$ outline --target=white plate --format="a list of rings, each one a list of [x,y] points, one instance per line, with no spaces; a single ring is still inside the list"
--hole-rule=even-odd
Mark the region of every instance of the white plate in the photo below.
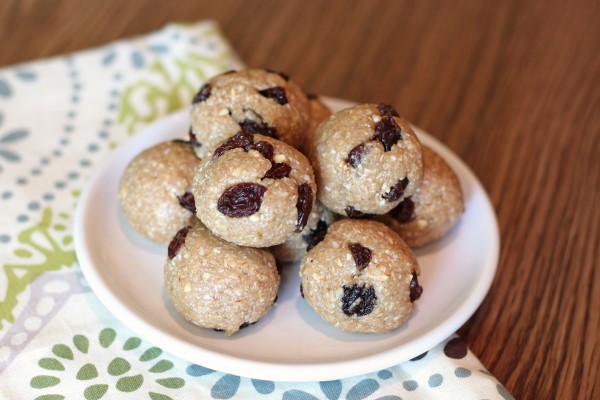
[[[91,287],[108,309],[129,328],[155,345],[183,359],[220,371],[253,378],[282,381],[332,380],[374,371],[408,360],[430,349],[451,335],[472,315],[483,300],[494,277],[499,251],[499,238],[496,218],[488,197],[475,176],[457,156],[426,133],[417,129],[420,139],[446,159],[459,176],[465,195],[466,211],[453,231],[442,240],[416,252],[421,268],[420,282],[425,290],[408,321],[396,331],[382,335],[344,333],[323,322],[307,305],[299,294],[298,266],[294,265],[283,274],[277,305],[256,324],[228,337],[218,332],[193,326],[182,319],[173,308],[166,294],[163,279],[163,268],[167,249],[140,238],[128,225],[119,209],[117,193],[120,176],[130,160],[142,150],[159,142],[174,138],[186,138],[189,125],[188,114],[185,110],[160,120],[141,131],[113,152],[88,183],[79,200],[75,221],[75,246],[81,268]],[[334,111],[352,105],[341,100],[326,99]]]

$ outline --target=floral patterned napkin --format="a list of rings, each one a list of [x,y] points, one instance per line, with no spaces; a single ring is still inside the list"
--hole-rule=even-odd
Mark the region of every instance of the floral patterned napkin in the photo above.
[[[168,113],[185,107],[202,82],[213,75],[242,65],[214,22],[205,21],[190,25],[170,25],[152,34],[65,56],[0,69],[0,266],[0,399],[65,399],[280,399],[509,399],[513,398],[470,352],[458,337],[452,337],[426,353],[410,361],[362,376],[334,381],[292,383],[257,380],[222,373],[173,357],[128,329],[107,310],[90,289],[80,271],[75,254],[71,227],[78,196],[91,172],[117,146],[141,127]]]

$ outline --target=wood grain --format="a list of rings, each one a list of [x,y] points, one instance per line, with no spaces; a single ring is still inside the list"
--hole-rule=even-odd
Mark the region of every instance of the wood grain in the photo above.
[[[0,66],[71,52],[155,30],[172,21],[184,22],[208,18],[215,19],[247,65],[286,71],[308,91],[349,99],[392,103],[404,116],[445,142],[473,169],[489,193],[498,215],[502,246],[497,275],[485,302],[459,333],[485,365],[518,399],[600,399],[600,280],[596,271],[600,249],[600,3],[592,0],[580,1],[336,1],[269,0],[223,1],[31,1],[0,1]]]

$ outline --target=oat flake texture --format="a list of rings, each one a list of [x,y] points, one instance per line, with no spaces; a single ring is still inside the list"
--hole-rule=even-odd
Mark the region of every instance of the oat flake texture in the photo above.
[[[384,333],[399,327],[409,316],[414,305],[410,300],[410,288],[413,272],[419,274],[419,267],[411,250],[398,235],[381,223],[373,221],[345,219],[334,223],[330,226],[324,239],[308,252],[302,259],[300,270],[301,281],[305,300],[324,320],[340,329],[351,332],[361,332]]]

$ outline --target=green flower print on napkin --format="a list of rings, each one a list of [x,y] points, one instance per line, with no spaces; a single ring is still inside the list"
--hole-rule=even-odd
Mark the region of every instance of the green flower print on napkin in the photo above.
[[[64,213],[58,213],[58,219],[54,217],[51,208],[44,208],[41,221],[23,231],[18,235],[18,242],[24,246],[14,250],[14,254],[24,262],[3,265],[3,272],[6,276],[8,284],[5,298],[0,301],[0,330],[3,326],[2,321],[14,322],[13,312],[18,303],[18,297],[37,277],[46,272],[60,269],[64,266],[71,267],[75,261],[75,252],[71,249],[73,238],[67,231],[66,222],[60,220],[68,220],[68,215]],[[27,262],[28,259],[39,259],[41,255],[42,262]]]
[[[33,377],[30,382],[31,388],[56,392],[40,395],[35,400],[56,400],[73,397],[94,400],[111,397],[111,392],[136,393],[136,398],[143,394],[154,400],[174,400],[166,394],[151,391],[145,392],[143,385],[147,379],[167,389],[180,389],[186,384],[182,378],[168,376],[155,378],[174,368],[174,363],[161,357],[163,351],[156,347],[149,347],[139,355],[142,340],[137,337],[129,337],[121,346],[117,345],[117,334],[113,328],[105,328],[99,334],[96,342],[92,342],[84,335],[73,336],[71,345],[57,344],[52,347],[53,356],[41,358],[37,364],[44,372]],[[72,388],[79,387],[74,381],[84,382],[87,384],[81,394],[71,393]]]
[[[227,54],[219,54],[215,56],[209,56],[190,52],[184,57],[174,61],[173,67],[158,60],[149,67],[149,75],[131,84],[125,88],[121,99],[120,113],[117,121],[125,127],[130,134],[142,125],[154,121],[157,117],[180,109],[188,105],[198,88],[198,84],[205,81],[211,77],[211,71],[221,71],[227,68],[229,58]]]

